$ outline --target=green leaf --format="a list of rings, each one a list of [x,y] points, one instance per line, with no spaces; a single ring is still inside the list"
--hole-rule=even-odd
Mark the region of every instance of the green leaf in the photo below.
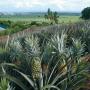
[[[51,89],[52,88],[56,90],[60,90],[61,89],[56,86],[52,85],[47,85],[45,86],[40,90]]]
[[[26,86],[19,80],[17,78],[7,74],[3,75],[5,74],[0,74],[1,77],[4,77],[10,80],[11,81],[12,81],[22,88],[24,90],[30,90],[26,87],[28,86]]]
[[[34,82],[25,74],[15,69],[15,71],[16,71],[22,75],[30,84],[34,89]]]

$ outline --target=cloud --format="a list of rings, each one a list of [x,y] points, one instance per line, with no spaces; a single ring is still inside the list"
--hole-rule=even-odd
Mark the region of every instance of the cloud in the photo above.
[[[90,6],[90,0],[0,0],[0,6],[1,10],[6,10],[7,7],[8,11],[10,9],[11,10],[12,8],[12,11],[15,10],[19,11],[22,10],[20,11],[27,10],[39,11],[39,9],[43,11],[43,10],[47,10],[47,8],[51,8],[52,10],[61,11],[74,11],[72,12],[76,11],[80,11],[84,8],[88,6]]]
[[[20,0],[16,2],[15,7],[18,8],[31,8],[37,6],[42,6],[44,4],[38,0],[30,0],[32,1],[28,0],[22,0],[24,1]]]
[[[83,0],[82,6],[85,8],[86,7],[90,7],[90,0]]]

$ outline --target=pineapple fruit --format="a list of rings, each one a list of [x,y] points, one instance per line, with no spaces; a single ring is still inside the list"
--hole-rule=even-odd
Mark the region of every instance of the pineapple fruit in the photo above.
[[[32,60],[32,65],[31,63],[32,71],[32,75],[34,80],[40,79],[41,74],[42,74],[41,61],[39,58],[40,57],[34,57]]]

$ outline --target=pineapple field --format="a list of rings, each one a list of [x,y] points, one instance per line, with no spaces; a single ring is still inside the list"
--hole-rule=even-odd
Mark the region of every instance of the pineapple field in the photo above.
[[[79,21],[81,22],[72,23],[68,24],[52,25],[45,27],[40,27],[31,32],[32,31],[27,31],[21,32],[21,34],[16,33],[18,34],[8,35],[8,39],[3,39],[3,37],[0,43],[0,75],[1,79],[0,84],[0,90],[90,90],[90,21]]]

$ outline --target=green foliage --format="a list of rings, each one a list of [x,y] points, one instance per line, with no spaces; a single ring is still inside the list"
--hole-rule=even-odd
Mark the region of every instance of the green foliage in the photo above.
[[[18,90],[17,87],[20,90],[78,90],[85,87],[85,89],[88,88],[84,85],[86,85],[86,81],[89,79],[89,75],[90,61],[89,63],[87,59],[82,60],[83,57],[86,57],[87,54],[90,54],[90,46],[89,48],[90,42],[90,31],[88,27],[89,27],[90,23],[88,22],[79,22],[81,23],[77,23],[65,26],[64,27],[54,26],[51,27],[51,29],[53,30],[49,31],[50,29],[42,33],[34,33],[27,35],[23,37],[19,37],[19,38],[13,39],[9,42],[7,43],[9,44],[4,46],[2,45],[0,44],[3,47],[0,49],[1,53],[2,54],[0,55],[7,58],[0,63],[0,69],[2,73],[0,75],[1,76],[5,77],[10,80],[10,87],[15,87],[16,90]],[[0,60],[3,59],[2,57],[0,59]],[[4,48],[5,46],[5,50]]]
[[[45,17],[44,15],[45,19],[50,19],[48,20],[52,23],[50,24],[58,24],[58,17],[59,17],[57,12],[52,12],[49,8],[46,15],[45,13]]]
[[[0,90],[7,90],[9,83],[9,81],[5,78],[1,78],[0,83]]]
[[[13,21],[7,20],[9,21],[0,20],[0,24],[3,25],[7,25],[5,26],[10,27],[12,22]]]
[[[82,12],[82,17],[81,15],[82,18],[88,20],[86,19],[90,19],[90,7],[86,7],[88,8],[84,8]]]
[[[59,32],[52,33],[49,37],[45,37],[49,35],[48,34],[44,34],[46,36],[43,36],[43,43],[42,41],[40,46],[39,40],[41,39],[40,35],[42,36],[42,34],[34,34],[30,35],[26,37],[21,38],[14,40],[11,41],[8,46],[7,49],[10,56],[10,63],[2,63],[1,65],[3,74],[1,75],[7,78],[14,83],[14,86],[13,84],[10,85],[16,88],[17,87],[15,84],[17,84],[23,90],[56,90],[78,90],[84,85],[86,80],[88,79],[87,74],[89,74],[88,69],[89,71],[90,65],[90,63],[88,62],[82,61],[80,57],[85,56],[85,42],[78,38],[75,38],[75,36],[71,37],[71,42],[68,42],[68,36],[67,32],[63,31]],[[46,42],[44,41],[47,40]],[[15,64],[12,64],[13,63]]]
[[[46,22],[43,22],[34,21],[26,22],[20,22],[22,21],[14,22],[10,22],[10,23],[9,25],[8,21],[3,21],[0,23],[7,25],[7,28],[5,30],[1,31],[0,32],[0,36],[7,35],[11,35],[20,31],[22,31],[26,29],[34,26],[34,27],[37,26],[37,27],[40,26],[46,26],[50,24]]]

